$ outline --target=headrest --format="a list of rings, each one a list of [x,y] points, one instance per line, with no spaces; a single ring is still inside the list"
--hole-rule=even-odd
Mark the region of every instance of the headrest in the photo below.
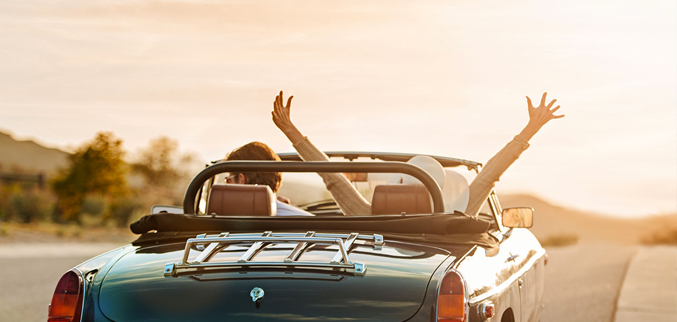
[[[270,187],[266,185],[244,184],[214,184],[209,197],[207,210],[206,214],[210,215],[213,213],[220,216],[275,216],[277,211],[276,203],[276,199]]]
[[[445,211],[449,213],[456,211],[465,212],[469,201],[469,185],[466,178],[459,173],[449,169],[445,169],[445,184],[442,190],[443,197],[445,204]]]
[[[437,183],[442,190],[445,184],[445,170],[441,164],[435,159],[429,156],[423,155],[417,155],[408,160],[407,163],[413,165],[418,166],[432,176]],[[402,183],[407,184],[420,184],[420,181],[416,178],[412,176],[408,175],[403,175]]]
[[[430,194],[424,185],[395,184],[393,185],[379,185],[375,187],[372,202],[372,215],[396,214],[400,214],[404,212],[408,214],[415,214],[432,213],[432,204]]]

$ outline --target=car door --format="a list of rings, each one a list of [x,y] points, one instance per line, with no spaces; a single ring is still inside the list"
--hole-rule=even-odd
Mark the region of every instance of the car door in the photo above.
[[[522,248],[519,244],[520,240],[509,235],[500,223],[500,213],[497,213],[499,207],[493,193],[481,209],[480,216],[485,218],[490,216],[494,218],[495,227],[489,232],[499,240],[499,246],[489,249],[479,247],[475,252],[463,260],[459,268],[468,282],[471,306],[480,308],[485,304],[493,304],[496,312],[499,321],[505,315],[514,317],[515,321],[520,321],[522,314],[522,296],[518,280],[519,276],[516,262],[523,256]]]
[[[533,234],[527,228],[509,228],[501,226],[501,251],[498,255],[511,265],[514,272],[513,278],[519,290],[520,304],[520,311],[518,315],[515,311],[515,318],[521,321],[538,321],[540,316],[544,285],[544,251],[540,244]],[[495,194],[492,194],[496,208],[497,222],[501,223],[501,207]]]

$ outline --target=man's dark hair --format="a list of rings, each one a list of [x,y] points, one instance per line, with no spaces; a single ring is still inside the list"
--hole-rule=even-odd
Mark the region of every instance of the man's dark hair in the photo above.
[[[255,141],[235,149],[227,155],[225,161],[242,160],[263,160],[280,161],[279,157],[270,147],[263,143]],[[280,187],[282,179],[282,174],[278,172],[263,172],[261,173],[252,172],[248,173],[243,173],[246,179],[246,183],[251,184],[268,185],[273,192],[277,192]]]

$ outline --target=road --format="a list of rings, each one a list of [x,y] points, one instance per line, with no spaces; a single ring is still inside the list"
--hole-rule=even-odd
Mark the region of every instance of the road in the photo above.
[[[578,246],[548,248],[549,263],[546,267],[546,277],[543,314],[541,318],[543,322],[575,321],[582,322],[613,322],[617,299],[628,264],[636,250],[635,248],[612,245],[576,245]]]
[[[546,267],[546,278],[544,306],[542,318],[542,322],[578,321],[613,322],[616,302],[628,263],[636,248],[611,245],[578,245],[574,246],[551,248],[547,249],[551,261]],[[57,281],[64,272],[90,257],[81,251],[77,256],[69,257],[66,247],[58,247],[61,251],[56,253],[52,252],[52,258],[38,258],[31,256],[30,245],[19,254],[12,255],[11,245],[0,245],[0,313],[0,321],[47,321],[47,308]],[[90,252],[100,248],[92,247]]]

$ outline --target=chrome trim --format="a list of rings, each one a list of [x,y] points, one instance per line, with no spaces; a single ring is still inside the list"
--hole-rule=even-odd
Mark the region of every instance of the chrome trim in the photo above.
[[[508,228],[502,235],[504,239],[504,240],[508,238],[512,235],[513,229],[514,228]]]
[[[354,265],[355,274],[358,275],[364,275],[364,274],[366,270],[366,264],[355,262]]]
[[[200,248],[199,246],[204,249],[203,252],[192,262],[202,262],[209,259],[213,254],[215,250],[219,245],[219,243],[212,243],[206,248],[205,249],[203,245],[198,245],[197,249],[199,250]],[[218,236],[221,237],[227,237],[229,233],[222,233]],[[202,237],[202,238],[206,237],[206,235]]]
[[[349,260],[348,251],[356,239],[372,241],[375,249],[383,244],[382,235],[362,235],[358,233],[344,234],[316,234],[311,231],[304,234],[298,233],[282,233],[274,234],[270,231],[266,231],[262,235],[248,234],[229,235],[229,233],[222,233],[217,236],[214,235],[188,239],[184,251],[181,262],[175,263],[167,263],[163,270],[165,276],[175,276],[180,269],[217,267],[223,268],[230,267],[263,267],[278,266],[340,268],[353,270],[354,275],[364,275],[366,271],[366,264],[354,262]],[[306,246],[312,244],[337,245],[339,249],[337,253],[329,263],[323,262],[299,262],[295,261]],[[294,249],[282,262],[262,262],[252,261],[256,254],[268,244],[282,244],[285,243],[297,243]],[[254,244],[235,262],[208,262],[215,253],[232,244],[250,243]],[[209,244],[209,246],[192,261],[187,260],[192,248],[200,245]]]
[[[337,255],[337,257],[338,255],[340,260],[336,260],[332,259],[333,260],[329,262],[332,264],[338,264],[342,262],[346,264],[352,265],[353,263],[349,261],[345,244],[342,239],[338,238],[335,241],[339,248],[339,251]]]
[[[341,250],[341,252],[336,254],[332,259],[330,262],[333,263],[340,263],[342,259],[343,261],[347,260],[348,257],[347,252],[349,250],[353,243],[359,235],[358,233],[351,233],[344,243],[342,243],[343,245],[339,244],[339,246]]]
[[[382,235],[378,234],[375,234],[373,235],[374,239],[374,249],[377,250],[382,250],[382,246],[384,245],[384,239]]]
[[[302,251],[302,250],[306,248],[308,244],[307,242],[302,242],[304,243],[298,243],[297,245],[292,251],[284,260],[285,263],[291,263],[297,260],[297,259],[300,255]],[[314,231],[308,231],[305,235],[304,237],[313,237],[315,233]]]
[[[495,311],[495,307],[493,303],[494,302],[489,301],[487,302],[481,303],[478,307],[477,311],[479,319],[482,320],[487,320],[489,317],[486,316],[486,307],[489,306],[493,306]],[[497,312],[494,312],[494,317],[496,313]]]
[[[520,256],[520,254],[517,254],[509,256],[506,260],[506,262],[510,261],[514,261],[516,258]]]
[[[238,263],[245,263],[251,260],[257,251],[259,251],[263,246],[263,242],[258,241],[260,242],[256,242],[240,257],[242,258],[238,259]],[[260,236],[263,237],[269,237],[272,233],[272,231],[266,231]]]
[[[543,257],[545,253],[545,249],[541,248],[535,255],[531,257],[527,263],[518,271],[509,278],[504,281],[499,285],[491,289],[492,290],[482,294],[470,300],[471,306],[477,303],[485,300],[495,295],[504,291],[511,285],[519,278],[532,268],[535,263]]]
[[[496,225],[499,231],[503,232],[505,228],[502,224],[502,210],[497,196],[494,190],[493,189],[488,198],[489,203],[490,207],[494,213],[494,220],[496,221]]]
[[[87,285],[87,281],[85,280],[84,275],[77,267],[75,267],[69,271],[75,271],[79,276],[82,282],[83,288],[82,292],[83,292],[81,307],[81,312],[80,321],[85,321],[83,320],[84,316],[84,307],[86,296]]]
[[[383,235],[377,234],[364,234],[357,237],[358,240],[362,240],[367,242],[366,245],[371,244],[375,250],[380,246],[383,246],[385,243]],[[317,233],[313,235],[314,237],[333,238],[347,238],[350,234],[330,233]],[[303,237],[307,232],[305,233],[274,233],[270,236],[275,238],[280,237],[290,237],[294,238],[299,237]],[[239,233],[228,238],[231,238],[236,236],[241,237],[259,237],[262,235],[258,233]],[[201,245],[198,243],[206,243],[198,240],[196,245]],[[432,247],[434,246],[424,245],[422,246],[428,247]],[[413,244],[408,242],[404,244]],[[394,240],[389,242],[395,242]]]
[[[196,248],[198,250],[203,251],[205,249],[204,245],[197,245]],[[197,238],[202,238],[206,237],[206,234],[201,234],[197,236],[195,237]]]
[[[329,157],[342,157],[351,161],[352,161],[360,157],[367,157],[371,159],[379,159],[383,161],[395,161],[406,162],[414,156],[423,155],[429,156],[435,159],[444,167],[466,166],[470,170],[479,171],[483,163],[468,160],[435,155],[423,154],[385,152],[350,151],[325,151],[324,153]],[[292,161],[303,161],[296,152],[288,152],[284,153],[278,153],[278,155],[283,161],[287,160]],[[212,163],[220,162],[221,160],[216,161],[212,161]]]
[[[175,263],[167,263],[166,265],[165,263],[164,272],[165,276],[171,274],[173,275],[175,272]]]

